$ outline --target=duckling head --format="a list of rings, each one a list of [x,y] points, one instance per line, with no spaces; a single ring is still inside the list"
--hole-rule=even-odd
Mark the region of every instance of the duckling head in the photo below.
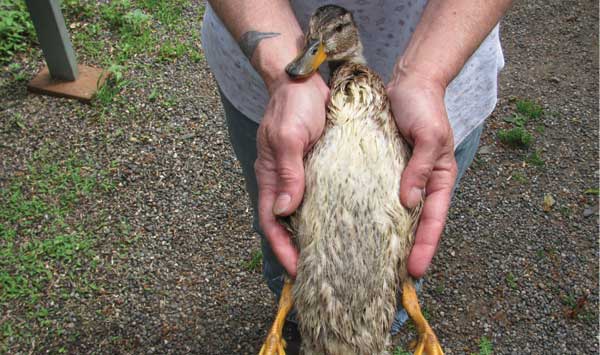
[[[365,63],[359,32],[351,12],[342,7],[335,5],[326,5],[317,9],[310,19],[308,29],[305,38],[305,45],[303,51],[286,67],[286,71],[291,78],[304,78],[309,76],[315,72],[323,62],[327,60],[331,63],[353,62],[358,63]]]

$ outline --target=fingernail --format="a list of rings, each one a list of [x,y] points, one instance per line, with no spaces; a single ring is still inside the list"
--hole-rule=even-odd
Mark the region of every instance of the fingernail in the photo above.
[[[408,199],[408,203],[410,208],[417,206],[420,201],[424,195],[424,190],[419,188],[413,187],[409,192]]]
[[[287,193],[283,193],[278,196],[274,205],[273,209],[273,213],[276,215],[281,215],[286,210],[289,205],[291,200],[291,196]]]

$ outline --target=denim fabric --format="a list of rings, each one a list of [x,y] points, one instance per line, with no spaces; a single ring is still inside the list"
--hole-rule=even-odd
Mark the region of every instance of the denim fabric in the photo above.
[[[258,190],[254,167],[257,154],[256,149],[256,136],[258,124],[246,117],[233,106],[221,92],[221,98],[223,105],[230,138],[234,151],[241,165],[245,179],[246,187],[253,209],[253,228],[261,236],[261,246],[263,258],[262,273],[269,288],[278,300],[282,289],[284,269],[280,264],[265,238],[258,221]],[[455,155],[458,167],[458,174],[454,189],[456,189],[460,180],[471,163],[476,153],[483,128],[483,123],[467,136],[455,150]],[[408,318],[406,313],[400,305],[392,327],[392,334],[396,333]],[[416,282],[417,292],[421,289],[423,282],[422,278]]]

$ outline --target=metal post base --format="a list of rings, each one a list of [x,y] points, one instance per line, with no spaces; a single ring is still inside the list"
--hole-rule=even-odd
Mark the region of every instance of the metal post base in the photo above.
[[[109,75],[109,72],[96,68],[83,65],[78,65],[79,77],[74,81],[66,81],[54,79],[51,77],[47,66],[42,69],[28,84],[28,91],[58,97],[73,98],[87,103],[90,102],[96,93],[102,86]]]

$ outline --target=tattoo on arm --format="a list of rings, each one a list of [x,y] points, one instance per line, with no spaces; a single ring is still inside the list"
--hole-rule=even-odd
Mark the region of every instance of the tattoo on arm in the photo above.
[[[242,35],[239,41],[239,45],[241,49],[244,54],[250,61],[256,48],[261,40],[278,36],[281,33],[269,32],[248,31]]]

